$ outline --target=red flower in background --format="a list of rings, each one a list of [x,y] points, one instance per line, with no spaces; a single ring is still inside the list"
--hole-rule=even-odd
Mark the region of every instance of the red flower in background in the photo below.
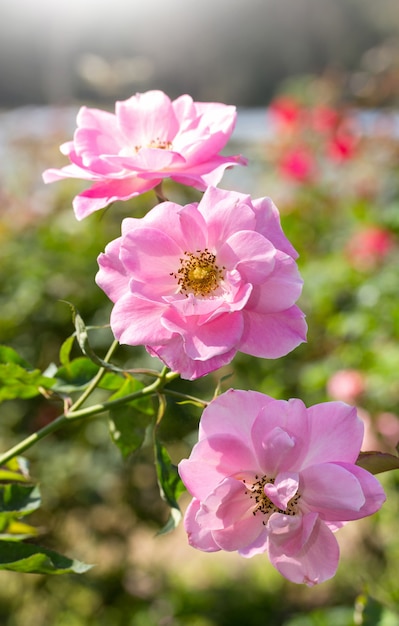
[[[299,146],[294,148],[290,151],[284,154],[278,165],[281,174],[286,177],[299,182],[309,182],[316,176],[316,162],[311,150],[304,146]]]
[[[346,247],[346,252],[350,265],[356,269],[363,271],[371,270],[378,266],[392,250],[395,244],[394,238],[391,232],[378,226],[367,226],[355,233],[349,241]]]

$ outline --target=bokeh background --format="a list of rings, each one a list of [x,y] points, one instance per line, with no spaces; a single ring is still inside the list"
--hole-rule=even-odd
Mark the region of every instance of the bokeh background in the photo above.
[[[221,375],[231,375],[223,385],[256,389],[280,398],[301,397],[307,405],[336,398],[357,404],[366,427],[365,449],[381,449],[394,453],[399,436],[399,310],[398,291],[399,181],[398,177],[399,11],[397,0],[187,0],[105,1],[1,0],[0,17],[0,342],[12,346],[37,368],[58,362],[61,343],[73,332],[70,310],[61,300],[73,301],[88,324],[106,325],[111,306],[94,283],[97,256],[109,240],[118,236],[122,217],[143,214],[155,203],[151,193],[76,223],[70,202],[83,183],[71,180],[45,187],[41,179],[42,170],[66,163],[57,146],[71,137],[80,104],[112,109],[115,101],[148,89],[162,88],[173,98],[186,92],[198,100],[226,102],[238,106],[237,126],[227,153],[243,152],[249,159],[249,167],[228,171],[221,185],[257,196],[271,195],[280,209],[284,228],[299,253],[305,285],[301,303],[309,322],[309,343],[273,363],[239,355],[230,366],[195,383],[179,383],[177,388],[209,399]],[[380,475],[389,499],[380,514],[339,531],[342,559],[336,578],[312,590],[285,582],[262,556],[247,561],[233,554],[202,554],[188,547],[182,527],[168,535],[155,537],[169,514],[158,492],[150,447],[125,461],[110,439],[106,417],[63,430],[32,448],[26,455],[43,494],[43,507],[35,516],[42,544],[97,566],[82,576],[51,577],[0,572],[0,623],[5,626],[225,626],[265,624],[271,626],[396,626],[399,622],[398,541],[399,479],[394,473]],[[0,435],[2,450],[54,419],[60,407],[37,399],[1,405]],[[174,463],[188,455],[195,438],[200,411],[170,403],[161,434]],[[120,349],[116,359],[130,367],[154,364],[142,350]],[[93,346],[101,355],[112,340],[107,330],[92,334]],[[190,190],[169,184],[169,196],[179,202],[191,200]]]

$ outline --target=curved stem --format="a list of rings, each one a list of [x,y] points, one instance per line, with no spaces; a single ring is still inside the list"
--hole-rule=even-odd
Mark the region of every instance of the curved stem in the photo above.
[[[207,405],[208,407],[209,402],[187,394],[168,389],[164,389],[163,392],[166,395],[180,399],[183,401],[187,401],[196,404],[200,405],[205,408]]]
[[[95,389],[103,377],[107,370],[105,367],[101,367],[81,396],[73,403],[68,412],[69,414],[80,407],[82,405]],[[114,340],[107,353],[104,359],[105,363],[109,361],[119,344],[117,340]]]
[[[179,376],[177,372],[169,372],[165,367],[160,377],[156,379],[153,383],[140,390],[119,398],[105,402],[95,404],[85,408],[79,408],[84,401],[89,395],[88,391],[92,392],[95,388],[94,381],[100,374],[100,372],[94,377],[92,382],[82,395],[67,412],[60,415],[49,424],[27,437],[4,453],[0,457],[0,465],[4,464],[11,459],[25,451],[37,442],[56,431],[69,422],[97,415],[117,406],[139,398],[159,393],[166,384]],[[110,349],[111,355],[114,349],[113,344]]]

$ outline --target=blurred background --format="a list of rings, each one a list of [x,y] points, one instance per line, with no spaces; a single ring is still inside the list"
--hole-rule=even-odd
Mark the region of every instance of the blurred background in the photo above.
[[[280,209],[284,230],[300,254],[299,265],[306,284],[300,303],[309,321],[308,343],[278,361],[264,361],[238,355],[230,366],[195,383],[176,383],[178,389],[209,399],[221,375],[231,375],[223,387],[252,388],[280,398],[301,397],[306,404],[338,399],[357,405],[366,427],[365,449],[380,449],[394,453],[399,436],[399,304],[398,300],[399,228],[399,8],[397,0],[185,0],[105,0],[1,0],[0,15],[0,343],[12,346],[35,367],[44,369],[52,362],[58,363],[61,343],[73,332],[70,309],[59,300],[73,301],[88,324],[101,325],[108,323],[111,305],[95,284],[96,258],[108,241],[119,235],[121,218],[142,215],[155,203],[151,192],[77,223],[70,204],[85,183],[69,180],[45,187],[40,176],[44,169],[66,164],[57,147],[72,136],[77,111],[82,104],[113,110],[114,103],[142,90],[161,89],[173,98],[187,92],[197,100],[226,102],[238,106],[237,127],[226,153],[242,153],[250,159],[248,167],[228,171],[220,185],[256,196],[271,195]],[[32,475],[41,485],[44,507],[34,515],[42,544],[97,566],[82,576],[51,577],[0,572],[0,623],[5,626],[246,626],[396,626],[399,622],[398,539],[399,479],[394,473],[380,476],[389,497],[380,514],[342,529],[338,535],[343,557],[336,578],[310,590],[285,582],[262,556],[247,561],[233,554],[203,554],[189,548],[182,528],[169,535],[155,537],[169,515],[159,495],[151,450],[147,448],[125,461],[111,441],[106,418],[98,418],[55,434],[27,452]],[[61,407],[38,398],[1,404],[0,443],[3,450],[53,420]],[[161,435],[175,464],[188,454],[196,436],[200,411],[170,402]],[[121,365],[154,365],[141,349],[121,349],[116,355]],[[112,339],[107,330],[92,335],[93,348],[103,355]],[[170,184],[166,191],[171,199],[183,203],[191,200],[189,189]]]

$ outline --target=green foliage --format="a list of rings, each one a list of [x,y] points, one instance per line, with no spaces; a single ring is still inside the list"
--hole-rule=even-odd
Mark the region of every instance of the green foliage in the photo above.
[[[42,389],[50,389],[54,383],[53,379],[43,375],[38,369],[31,369],[27,363],[12,348],[5,346],[0,346],[0,402],[17,398],[28,399],[36,396],[40,394]]]
[[[25,539],[37,537],[38,532],[34,527],[22,522],[21,518],[31,514],[41,506],[41,498],[39,488],[31,483],[26,471],[24,459],[13,459],[2,471],[0,475],[2,481],[12,479],[16,482],[0,483],[0,570],[6,570],[29,573],[46,574],[82,573],[88,570],[91,566],[85,564],[60,555],[55,552],[30,543],[22,543]]]
[[[23,544],[10,541],[2,541],[0,544],[0,569],[18,572],[41,574],[58,574],[83,573],[92,567],[91,566],[58,554],[50,550],[30,544]]]
[[[154,412],[151,398],[144,397],[113,408],[109,412],[109,423],[110,433],[113,441],[117,446],[125,458],[140,448],[144,441],[147,429],[151,423],[151,418]],[[143,389],[144,385],[129,375],[121,384],[121,379],[117,376],[120,387],[117,392],[112,395],[110,400],[115,400]],[[110,384],[111,377],[108,377],[107,384]],[[111,380],[116,381],[115,377]]]
[[[179,523],[181,519],[181,512],[178,503],[178,499],[185,490],[185,488],[181,480],[176,467],[171,461],[170,457],[165,447],[159,440],[155,430],[154,435],[154,441],[155,459],[158,482],[160,489],[161,496],[171,508],[170,516],[165,526],[159,532],[159,534],[164,534],[174,529]]]

